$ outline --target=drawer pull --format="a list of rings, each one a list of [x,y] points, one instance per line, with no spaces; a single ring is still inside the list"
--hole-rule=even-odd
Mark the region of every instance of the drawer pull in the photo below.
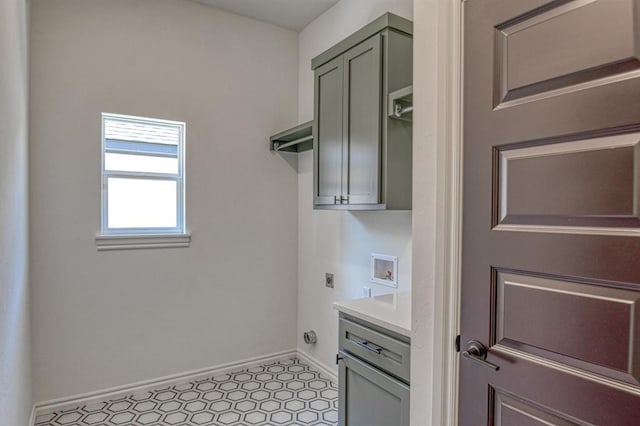
[[[371,343],[367,341],[355,340],[355,343],[365,349],[375,353],[379,355],[382,353],[382,348]]]

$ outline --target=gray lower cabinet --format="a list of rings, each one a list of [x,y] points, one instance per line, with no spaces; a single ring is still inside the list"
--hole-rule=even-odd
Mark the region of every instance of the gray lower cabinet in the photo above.
[[[342,357],[339,369],[339,426],[409,426],[409,405],[410,393],[409,386],[380,371],[350,355],[345,352],[341,352]]]
[[[409,21],[391,14],[386,14],[311,61],[315,77],[314,96],[314,209],[411,209],[412,131],[410,122],[391,119],[387,113],[389,93],[412,84],[412,25]]]
[[[410,348],[408,338],[341,313],[340,317],[339,386],[339,426],[409,426],[409,412],[410,391],[409,380]]]

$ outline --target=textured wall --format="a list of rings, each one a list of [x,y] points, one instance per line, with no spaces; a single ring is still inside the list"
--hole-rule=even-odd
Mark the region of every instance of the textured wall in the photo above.
[[[297,170],[284,157],[268,152],[267,136],[295,124],[297,111],[297,33],[184,0],[34,0],[32,5],[31,48],[31,196],[34,365],[36,400],[40,401],[92,391],[296,348]],[[191,248],[96,252],[94,237],[100,226],[100,112],[119,113],[186,121],[186,226],[192,233]]]
[[[28,270],[28,97],[28,57],[27,40],[28,6],[25,0],[5,0],[0,3],[0,82],[0,385],[0,425],[27,426],[32,405]]]

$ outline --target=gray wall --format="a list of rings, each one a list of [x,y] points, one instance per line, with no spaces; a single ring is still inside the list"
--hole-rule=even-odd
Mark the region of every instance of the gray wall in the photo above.
[[[31,46],[31,224],[35,398],[40,401],[97,390],[296,348],[297,171],[281,156],[268,152],[267,136],[297,123],[297,34],[186,0],[34,0],[32,5]],[[94,237],[100,225],[100,112],[110,112],[186,121],[187,226],[193,237],[190,248],[105,252],[96,252]]]
[[[28,8],[26,0],[3,0],[0,4],[0,241],[0,425],[22,426],[28,424],[32,406],[28,271],[28,185],[27,181],[28,173],[27,163],[28,151],[28,102],[27,37]]]

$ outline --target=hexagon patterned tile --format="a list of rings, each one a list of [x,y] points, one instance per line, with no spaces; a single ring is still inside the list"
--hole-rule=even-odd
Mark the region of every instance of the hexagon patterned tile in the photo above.
[[[247,426],[318,425],[335,426],[337,422],[337,388],[335,384],[324,378],[315,370],[295,358],[158,390],[141,393],[106,402],[96,403],[73,409],[37,416],[35,426]]]

